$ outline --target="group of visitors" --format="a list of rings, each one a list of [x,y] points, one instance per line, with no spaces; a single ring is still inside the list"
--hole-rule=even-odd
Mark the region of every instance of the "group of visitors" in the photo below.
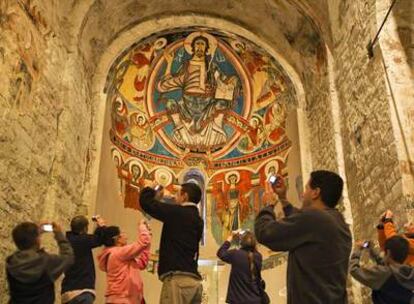
[[[106,282],[105,303],[120,304],[145,304],[143,282],[139,272],[147,267],[150,256],[151,231],[146,221],[142,219],[138,225],[137,240],[128,245],[126,234],[117,226],[107,226],[103,218],[97,216],[93,218],[97,226],[93,234],[88,234],[89,220],[84,216],[76,216],[71,221],[71,230],[67,232],[65,237],[60,226],[56,223],[38,225],[31,222],[24,222],[13,228],[12,236],[18,250],[7,258],[6,268],[11,304],[51,304],[55,302],[54,282],[64,272],[61,291],[62,303],[73,304],[86,304],[93,303],[95,299],[95,269],[92,251],[95,247],[105,246],[97,256],[99,269],[106,272]],[[163,283],[160,303],[201,303],[202,292],[201,277],[198,270],[199,245],[203,230],[203,221],[199,214],[197,205],[201,199],[201,189],[194,183],[182,184],[174,204],[167,204],[159,201],[160,195],[155,189],[147,187],[141,192],[140,205],[147,214],[164,223],[160,242],[158,274]],[[41,248],[41,233],[49,231],[53,232],[59,248],[59,254],[49,254]]]
[[[356,242],[352,253],[352,234],[342,215],[336,208],[342,195],[343,181],[336,173],[321,170],[312,172],[303,194],[303,205],[298,209],[287,200],[287,186],[282,176],[277,176],[275,182],[268,185],[267,192],[263,197],[266,205],[256,217],[254,231],[234,231],[217,251],[218,258],[231,265],[226,303],[243,304],[270,303],[261,274],[262,256],[257,249],[257,242],[273,250],[289,252],[287,274],[287,304],[347,304],[347,281],[348,271],[358,281],[372,289],[372,299],[374,304],[414,304],[414,225],[408,224],[404,233],[399,234],[393,221],[393,213],[388,210],[381,216],[378,226],[378,240],[382,255],[376,249],[373,242]],[[105,246],[98,256],[99,268],[106,273],[105,303],[132,304],[145,304],[143,282],[139,271],[145,269],[150,257],[151,230],[144,219],[138,224],[137,240],[128,245],[126,234],[117,226],[107,226],[102,217],[93,218],[97,226],[93,234],[88,234],[88,219],[82,215],[71,220],[71,230],[64,235],[60,226],[53,222],[52,229],[59,248],[59,254],[49,254],[41,248],[40,235],[46,226],[29,222],[21,223],[14,228],[11,234],[18,250],[7,258],[6,267],[11,303],[49,304],[55,301],[54,282],[63,272],[62,290],[62,303],[74,304],[93,303],[95,299],[95,271],[92,249]],[[147,187],[142,190],[138,202],[145,213],[163,223],[159,249],[158,275],[163,284],[160,296],[160,304],[196,304],[202,301],[202,279],[198,270],[199,246],[203,232],[203,221],[199,214],[198,205],[202,197],[202,190],[194,183],[184,183],[172,204],[162,202],[162,193],[157,188]],[[360,257],[365,250],[374,259],[375,266],[360,266]],[[277,218],[274,209],[280,202],[285,216]]]

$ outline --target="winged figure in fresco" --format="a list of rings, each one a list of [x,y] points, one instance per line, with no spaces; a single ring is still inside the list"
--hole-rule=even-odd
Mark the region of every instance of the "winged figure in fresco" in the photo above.
[[[134,113],[130,115],[130,130],[129,128],[130,142],[133,144],[143,150],[147,150],[153,146],[154,137],[153,132],[149,123],[147,119],[143,113]]]
[[[212,59],[214,55],[214,49],[218,46],[215,37],[205,33],[199,32],[188,36],[184,45],[186,51],[193,56],[188,60],[181,58],[181,65],[176,73],[172,74],[171,70],[175,54],[167,49],[164,54],[167,65],[164,75],[157,84],[157,88],[160,93],[170,92],[181,89],[182,95],[178,98],[172,98],[167,101],[167,111],[174,125],[173,139],[177,145],[183,148],[200,151],[216,150],[226,144],[227,137],[224,127],[224,117],[227,111],[233,107],[233,101],[239,86],[239,79],[235,76],[227,76]]]
[[[216,213],[222,225],[222,240],[224,240],[234,231],[240,229],[242,225],[249,215],[250,209],[248,198],[250,195],[250,187],[241,183],[240,182],[240,176],[238,172],[234,171],[226,174],[225,178],[226,186],[221,182],[216,183],[213,189],[213,194],[216,200]]]

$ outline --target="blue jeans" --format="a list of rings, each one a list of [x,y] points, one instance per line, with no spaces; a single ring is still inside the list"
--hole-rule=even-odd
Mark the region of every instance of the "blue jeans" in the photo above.
[[[81,294],[74,298],[66,304],[91,304],[94,302],[95,298],[95,297],[92,293],[88,292],[85,292]]]

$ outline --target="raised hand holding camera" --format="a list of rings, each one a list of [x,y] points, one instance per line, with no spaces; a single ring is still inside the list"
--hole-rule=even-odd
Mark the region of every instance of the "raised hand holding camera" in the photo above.
[[[269,183],[274,193],[276,193],[279,199],[282,203],[282,205],[284,205],[288,203],[287,200],[287,187],[284,179],[281,175],[277,175],[276,179],[277,180],[271,179],[274,180],[274,183],[271,183],[269,177]]]
[[[363,241],[362,248],[366,249],[370,247],[371,243],[370,241],[365,241],[364,243]]]
[[[94,216],[93,215],[91,219],[93,222],[97,222],[95,223],[100,227],[106,226],[106,223],[104,219],[99,215],[95,215]]]
[[[355,248],[363,249],[367,249],[370,248],[371,244],[371,241],[356,241],[355,244]]]
[[[149,233],[152,234],[150,225],[149,224],[147,220],[143,219],[141,219],[139,223],[140,228],[141,227],[145,227],[146,231],[147,229]]]
[[[393,217],[393,212],[391,210],[387,210],[385,213],[385,217],[384,215],[385,220],[391,220]]]
[[[44,223],[46,224],[41,224],[40,227],[42,232],[53,232],[53,225],[48,223]]]
[[[55,222],[54,222],[43,221],[38,224],[40,231],[41,232],[43,233],[48,232],[52,232],[56,233],[57,232],[61,232],[62,230],[61,226]]]
[[[241,232],[240,228],[239,230],[235,230],[231,232],[231,235],[230,233],[226,240],[229,242],[231,242],[234,240],[232,239],[237,239],[240,234],[240,230]]]
[[[62,232],[62,228],[58,223],[54,222],[52,222],[53,230],[54,233]]]

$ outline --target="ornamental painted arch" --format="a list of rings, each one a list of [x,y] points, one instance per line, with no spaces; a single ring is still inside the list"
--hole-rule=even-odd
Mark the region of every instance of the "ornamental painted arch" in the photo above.
[[[110,136],[117,159],[116,165],[125,207],[137,209],[136,201],[140,191],[147,182],[155,179],[173,194],[188,171],[198,178],[192,180],[202,185],[205,193],[201,212],[209,218],[211,234],[219,244],[228,232],[236,228],[252,228],[254,217],[260,207],[260,201],[269,172],[287,175],[287,158],[293,145],[286,132],[287,113],[297,105],[295,89],[290,79],[279,63],[264,50],[253,43],[237,35],[208,28],[190,27],[156,33],[135,43],[118,56],[109,71],[105,90],[111,111],[111,123]]]

